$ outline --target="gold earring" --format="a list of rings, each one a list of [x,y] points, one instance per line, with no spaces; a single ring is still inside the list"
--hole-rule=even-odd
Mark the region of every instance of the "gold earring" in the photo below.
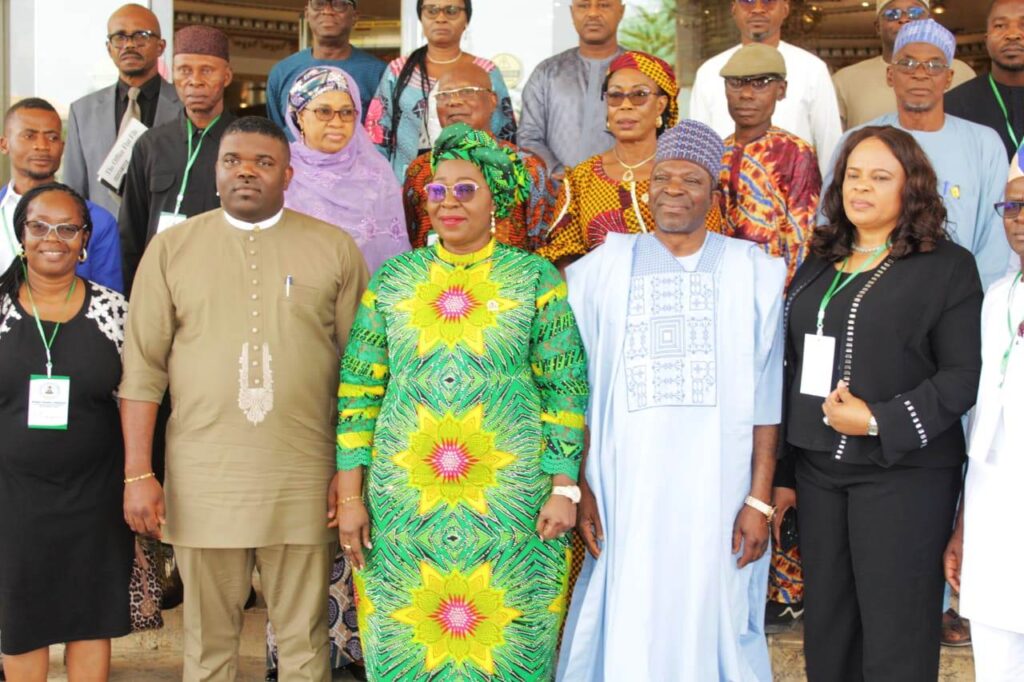
[[[663,127],[664,123],[663,118],[660,114],[657,119],[656,127],[660,128]]]
[[[606,118],[606,129],[610,129],[610,123],[609,119]]]
[[[490,217],[491,222],[490,233],[493,236],[496,232],[496,219],[494,210],[492,210]]]
[[[77,260],[81,263],[85,263],[88,257],[87,250],[84,246]]]

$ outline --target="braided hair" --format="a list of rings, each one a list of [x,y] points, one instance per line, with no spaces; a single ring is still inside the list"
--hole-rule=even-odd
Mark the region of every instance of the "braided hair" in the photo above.
[[[54,191],[62,192],[70,196],[75,202],[82,216],[82,224],[85,240],[83,247],[92,233],[93,227],[89,210],[84,198],[69,186],[56,182],[39,185],[25,193],[17,205],[13,215],[13,225],[16,239],[19,244],[24,245],[24,233],[28,210],[32,202],[40,195]],[[16,257],[9,267],[0,277],[0,299],[9,296],[12,300],[17,296],[24,279],[23,261],[21,257]]]
[[[427,70],[427,56],[428,46],[424,45],[411,53],[399,73],[392,99],[390,127],[390,134],[386,142],[387,151],[389,160],[393,160],[397,151],[397,135],[402,113],[399,102],[402,94],[412,79],[414,74],[418,72],[420,76],[423,98],[427,99],[429,95],[429,78]],[[472,17],[472,0],[463,0],[468,24]],[[416,5],[417,18],[422,16],[424,0],[417,0]]]

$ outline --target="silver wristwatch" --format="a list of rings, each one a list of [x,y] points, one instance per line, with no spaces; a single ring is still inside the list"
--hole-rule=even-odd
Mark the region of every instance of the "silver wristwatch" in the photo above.
[[[879,429],[878,424],[876,418],[872,415],[869,420],[868,425],[868,436],[875,437],[879,436]]]
[[[581,492],[579,487],[575,485],[570,486],[553,486],[551,494],[554,495],[558,495],[563,496],[571,500],[575,504],[579,504],[581,497]]]

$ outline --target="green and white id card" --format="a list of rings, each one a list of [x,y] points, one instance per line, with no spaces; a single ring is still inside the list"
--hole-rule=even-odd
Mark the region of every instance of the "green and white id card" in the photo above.
[[[32,429],[55,430],[67,430],[70,398],[70,378],[65,376],[30,375],[28,421],[28,428]]]

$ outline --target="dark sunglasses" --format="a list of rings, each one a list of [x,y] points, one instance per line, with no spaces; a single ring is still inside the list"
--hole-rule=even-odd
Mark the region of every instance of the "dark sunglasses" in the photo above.
[[[107,36],[108,42],[115,48],[120,49],[126,46],[130,42],[137,47],[145,47],[153,40],[159,40],[160,36],[156,32],[145,30],[141,30],[129,34],[124,32],[118,32]]]
[[[424,5],[422,9],[422,14],[431,19],[435,19],[443,12],[448,19],[456,19],[461,13],[465,11],[464,7],[456,5],[436,6],[438,5]]]
[[[613,107],[618,107],[622,105],[627,98],[632,105],[639,107],[645,105],[652,95],[656,96],[660,96],[660,92],[656,93],[646,88],[641,88],[630,91],[629,93],[618,91],[605,91],[604,96],[607,103]]]
[[[726,85],[730,90],[739,91],[748,86],[752,87],[756,91],[764,91],[773,82],[785,80],[781,76],[771,75],[762,75],[760,76],[736,77],[726,77],[725,80]]]
[[[1024,208],[1024,201],[1005,201],[994,204],[995,210],[1000,217],[1011,219],[1016,219]]]
[[[914,7],[907,9],[894,8],[883,10],[879,15],[888,22],[900,22],[905,15],[911,21],[916,21],[924,18],[929,14],[927,9],[920,7]]]
[[[441,203],[446,199],[449,189],[456,201],[460,203],[465,203],[471,201],[479,189],[479,185],[472,182],[460,182],[450,187],[437,182],[425,185],[425,193],[428,201],[432,203]]]
[[[85,228],[72,224],[65,224],[51,225],[42,221],[27,221],[24,225],[26,233],[36,239],[44,239],[48,237],[51,232],[54,232],[60,240],[67,242],[73,241]]]
[[[342,122],[351,122],[355,120],[356,116],[356,112],[354,108],[333,109],[328,106],[319,106],[310,109],[318,121],[328,123],[337,116]]]
[[[899,71],[906,74],[912,74],[916,72],[919,67],[923,67],[928,75],[935,76],[940,75],[948,71],[950,68],[948,64],[941,60],[920,61],[912,58],[903,58],[894,62],[893,66]]]

